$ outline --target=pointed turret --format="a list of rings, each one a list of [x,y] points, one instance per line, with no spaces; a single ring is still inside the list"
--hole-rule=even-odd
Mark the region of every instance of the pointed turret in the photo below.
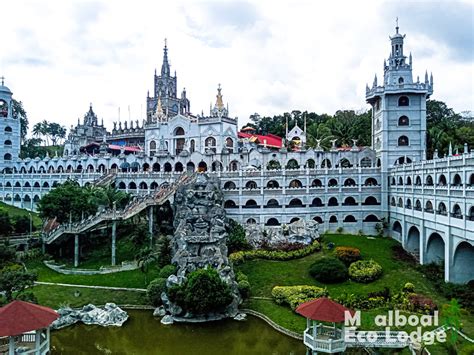
[[[426,69],[425,74],[425,84],[428,84],[429,80],[428,82],[428,74]]]
[[[161,70],[161,74],[164,78],[165,77],[170,75],[170,68],[168,60],[168,56],[167,41],[165,38],[164,52],[163,57],[163,62]]]

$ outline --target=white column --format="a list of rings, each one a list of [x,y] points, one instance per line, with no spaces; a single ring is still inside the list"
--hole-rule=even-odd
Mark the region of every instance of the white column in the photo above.
[[[9,338],[9,350],[8,354],[11,355],[15,355],[15,343],[14,338],[15,337],[11,336]]]

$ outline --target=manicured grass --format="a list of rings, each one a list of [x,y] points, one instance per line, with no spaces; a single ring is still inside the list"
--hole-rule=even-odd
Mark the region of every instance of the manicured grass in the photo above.
[[[55,272],[44,265],[42,261],[38,260],[26,262],[26,266],[29,271],[35,271],[38,275],[38,281],[72,284],[105,286],[116,287],[146,288],[145,274],[138,269],[137,270],[120,272],[101,275],[66,275]],[[150,269],[147,275],[147,282],[149,282],[158,276],[158,268],[150,268]]]
[[[7,203],[0,202],[0,211],[8,212],[8,213],[10,217],[25,216],[29,217],[29,213],[31,213],[32,217],[33,224],[36,229],[40,229],[42,226],[42,222],[38,214],[34,212],[30,212],[30,211],[13,206],[6,204]]]
[[[38,299],[39,304],[57,309],[66,305],[73,307],[79,307],[91,303],[95,305],[102,305],[108,302],[112,302],[121,305],[147,305],[145,292],[127,291],[102,290],[83,288],[67,287],[48,285],[38,285],[31,289]],[[79,291],[79,297],[75,296],[75,291]]]

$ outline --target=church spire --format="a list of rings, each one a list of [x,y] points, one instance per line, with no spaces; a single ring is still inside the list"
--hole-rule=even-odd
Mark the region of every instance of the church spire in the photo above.
[[[163,58],[163,62],[161,70],[161,75],[164,76],[169,76],[170,74],[170,68],[168,60],[168,55],[167,40],[165,37],[164,53]]]

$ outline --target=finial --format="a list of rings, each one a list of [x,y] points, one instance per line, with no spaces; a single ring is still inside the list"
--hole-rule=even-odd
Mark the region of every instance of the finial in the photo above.
[[[398,18],[398,17],[397,15],[396,20],[396,32],[398,35],[399,31]]]
[[[167,38],[165,38],[164,41],[164,47],[167,48]]]
[[[5,77],[3,76],[1,77],[0,77],[2,85],[3,87],[4,85],[4,81]]]
[[[90,108],[92,111],[92,102],[90,102]]]

